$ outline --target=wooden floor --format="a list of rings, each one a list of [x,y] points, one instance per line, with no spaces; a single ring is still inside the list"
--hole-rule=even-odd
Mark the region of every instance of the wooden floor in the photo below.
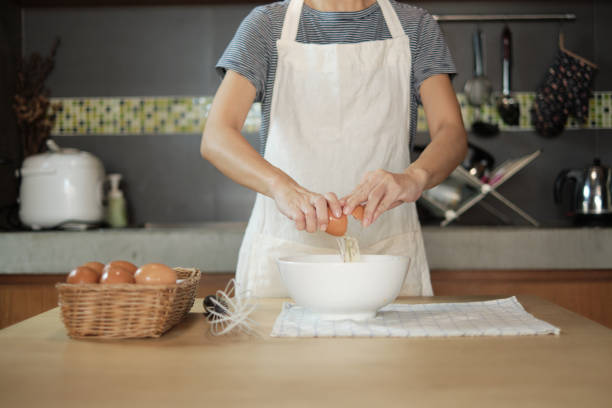
[[[612,270],[587,270],[583,271],[563,270],[432,270],[431,276],[434,293],[440,296],[473,295],[512,295],[529,294],[541,297],[598,322],[612,329]],[[0,275],[0,329],[57,306],[57,295],[54,284],[65,280],[65,275]],[[216,290],[225,288],[228,281],[233,277],[233,273],[209,273],[202,276],[198,293],[198,297],[214,294]]]

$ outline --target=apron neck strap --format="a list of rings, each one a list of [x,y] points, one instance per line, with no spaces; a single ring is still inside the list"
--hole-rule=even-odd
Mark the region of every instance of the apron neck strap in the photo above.
[[[283,40],[295,41],[296,40],[301,11],[303,7],[303,0],[291,0],[287,9],[285,16],[280,39]]]
[[[291,0],[286,12],[280,39],[283,40],[295,41],[297,34],[300,18],[304,0]],[[402,25],[389,0],[377,0],[383,14],[386,23],[392,37],[397,38],[405,35]]]
[[[378,0],[378,3],[381,9],[386,23],[392,37],[397,38],[405,36],[404,30],[398,17],[389,0]]]

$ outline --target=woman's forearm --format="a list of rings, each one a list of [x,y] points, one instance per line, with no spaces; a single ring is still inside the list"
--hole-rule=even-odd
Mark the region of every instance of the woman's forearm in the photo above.
[[[420,91],[421,97],[427,118],[431,141],[419,157],[406,171],[408,173],[412,172],[422,184],[424,190],[434,187],[446,179],[450,174],[463,160],[467,152],[467,136],[462,119],[460,107],[448,76],[443,74],[430,77],[422,83]]]
[[[235,182],[264,195],[271,196],[273,187],[283,182],[289,182],[290,178],[278,168],[272,165],[261,156],[234,127],[214,123],[207,123],[202,139],[201,148],[201,155],[209,161],[220,171]]]
[[[265,195],[272,196],[272,187],[293,181],[287,175],[264,159],[248,142],[240,133],[255,96],[256,90],[249,80],[233,71],[228,71],[216,94],[207,120],[200,147],[201,155],[225,175],[234,181],[248,188]]]
[[[432,135],[432,140],[419,157],[405,172],[409,172],[422,173],[416,176],[424,179],[424,189],[429,189],[444,181],[463,160],[467,152],[467,139],[462,124],[446,124],[437,129],[436,135]]]

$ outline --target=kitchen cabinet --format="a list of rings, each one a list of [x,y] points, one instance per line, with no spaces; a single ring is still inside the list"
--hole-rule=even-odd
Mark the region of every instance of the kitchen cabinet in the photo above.
[[[449,296],[468,295],[518,295],[525,294],[536,295],[559,305],[574,312],[612,328],[612,269],[580,270],[457,270],[435,269],[430,272],[435,295]],[[0,329],[57,306],[57,296],[54,284],[65,280],[65,275],[0,275]],[[198,296],[203,297],[225,287],[227,282],[234,275],[230,273],[205,273],[202,277]]]
[[[574,312],[612,328],[612,270],[512,270],[433,270],[431,274],[435,295],[504,295],[529,294],[541,297]]]
[[[58,297],[54,286],[55,283],[64,281],[66,275],[0,275],[0,328],[16,323],[57,306]]]
[[[561,328],[561,335],[501,337],[411,338],[272,338],[268,336],[284,299],[262,299],[251,317],[258,322],[262,337],[229,336],[216,338],[208,334],[208,324],[202,315],[201,298],[197,301],[185,320],[158,339],[100,340],[72,340],[67,337],[57,308],[0,331],[0,405],[10,407],[48,406],[75,407],[129,406],[133,408],[181,406],[266,407],[441,406],[464,407],[484,406],[507,407],[529,406],[546,407],[607,407],[612,397],[609,372],[612,365],[612,331],[544,300],[531,296],[519,296],[519,300],[529,313]],[[431,298],[405,298],[398,300],[407,303],[452,302],[491,299],[483,297],[435,297]]]

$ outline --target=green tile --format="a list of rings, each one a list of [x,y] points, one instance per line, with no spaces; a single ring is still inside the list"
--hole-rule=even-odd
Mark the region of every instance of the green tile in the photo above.
[[[203,130],[212,102],[212,96],[180,97],[150,97],[102,98],[52,98],[50,102],[62,104],[62,111],[58,112],[51,135],[106,134],[126,135],[135,134],[154,134],[199,133]],[[535,93],[517,92],[514,97],[519,101],[521,112],[518,126],[512,127],[503,123],[493,103],[477,108],[470,106],[464,94],[458,94],[457,98],[462,110],[463,121],[468,129],[477,117],[499,124],[502,130],[532,130],[530,110],[535,98]],[[570,117],[567,125],[568,129],[593,128],[612,128],[612,92],[597,92],[589,103],[589,119],[583,127]],[[261,125],[261,108],[259,104],[254,104],[247,116],[243,130],[249,132],[257,132]],[[423,108],[419,106],[416,126],[419,131],[427,131],[426,115]]]

